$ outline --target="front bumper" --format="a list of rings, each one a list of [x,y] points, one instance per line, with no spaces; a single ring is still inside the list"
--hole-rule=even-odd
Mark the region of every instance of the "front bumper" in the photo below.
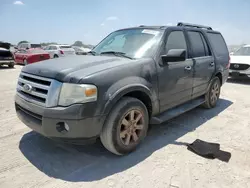
[[[80,143],[84,144],[83,139],[87,142],[96,138],[99,136],[106,116],[101,116],[85,117],[81,114],[88,109],[85,109],[84,104],[77,104],[67,107],[45,108],[29,102],[16,95],[15,100],[15,104],[16,112],[20,120],[26,125],[33,130],[43,135],[43,136],[76,144]],[[68,130],[62,128],[67,124]]]
[[[0,60],[0,65],[5,65],[14,64],[16,62],[13,60]]]
[[[229,76],[235,78],[250,78],[250,70],[249,69],[245,70],[234,70],[230,69],[229,72]]]

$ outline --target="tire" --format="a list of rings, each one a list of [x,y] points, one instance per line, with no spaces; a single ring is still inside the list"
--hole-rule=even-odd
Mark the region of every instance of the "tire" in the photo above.
[[[56,54],[55,53],[54,58],[58,58],[60,57]]]
[[[207,108],[208,109],[213,108],[215,107],[220,96],[221,86],[221,82],[219,78],[218,77],[214,77],[212,80],[210,85],[209,88],[208,92],[205,95],[205,104],[204,102],[203,107]]]
[[[24,59],[23,62],[25,66],[28,65],[27,59]]]
[[[10,68],[14,68],[14,63],[12,63],[7,66]]]
[[[146,106],[139,100],[135,98],[129,97],[124,97],[119,101],[111,111],[106,120],[102,131],[100,137],[102,143],[106,149],[113,153],[117,155],[124,155],[130,153],[135,150],[142,141],[146,137],[148,128],[149,120],[148,112]],[[134,121],[129,121],[132,119]]]

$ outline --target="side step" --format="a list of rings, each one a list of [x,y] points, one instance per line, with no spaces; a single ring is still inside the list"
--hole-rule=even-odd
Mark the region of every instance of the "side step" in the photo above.
[[[192,100],[188,102],[173,108],[166,111],[157,116],[151,118],[150,124],[160,124],[177,116],[193,109],[196,107],[197,107],[205,102],[205,97],[203,96],[196,99]]]

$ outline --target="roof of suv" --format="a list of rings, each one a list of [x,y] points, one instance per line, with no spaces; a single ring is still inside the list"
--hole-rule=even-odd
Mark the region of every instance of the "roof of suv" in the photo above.
[[[125,29],[137,28],[152,29],[159,29],[164,30],[170,27],[184,27],[193,28],[200,29],[211,32],[218,33],[220,32],[216,31],[215,31],[211,28],[213,27],[201,25],[188,23],[179,22],[176,26],[165,26],[167,25],[153,26],[141,25],[136,27],[126,28]]]

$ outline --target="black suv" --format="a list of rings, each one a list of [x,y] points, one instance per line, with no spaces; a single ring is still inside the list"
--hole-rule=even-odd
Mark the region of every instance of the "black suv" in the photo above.
[[[16,111],[19,117],[27,126],[46,137],[76,144],[80,144],[100,138],[104,146],[110,151],[118,155],[126,154],[134,150],[146,136],[149,124],[159,124],[189,110],[201,105],[207,108],[215,107],[219,97],[222,84],[227,80],[229,72],[229,53],[225,42],[221,34],[210,27],[181,23],[170,27],[162,26],[143,26],[119,30],[112,33],[104,39],[86,56],[75,56],[49,60],[23,67],[18,80],[15,102]]]

